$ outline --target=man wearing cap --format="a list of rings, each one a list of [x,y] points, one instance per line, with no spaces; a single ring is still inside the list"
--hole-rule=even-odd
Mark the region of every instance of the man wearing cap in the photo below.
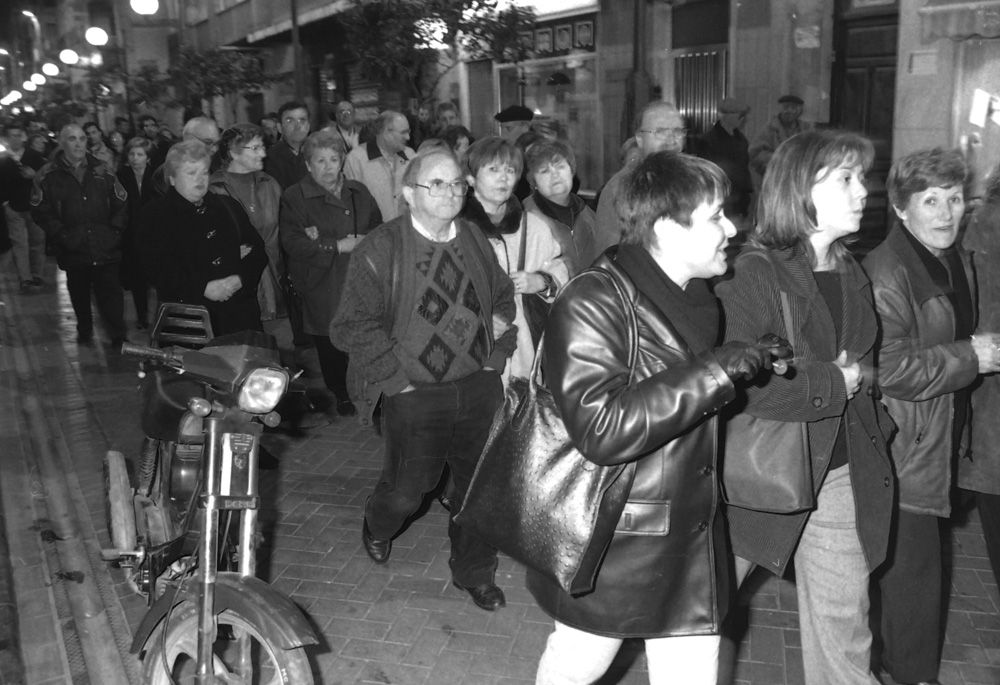
[[[780,97],[778,101],[780,109],[777,115],[755,139],[749,150],[751,170],[763,177],[767,164],[777,148],[783,141],[796,134],[813,128],[813,123],[800,121],[804,102],[800,97],[792,94],[787,94]]]
[[[744,224],[749,210],[753,186],[749,166],[749,142],[740,129],[745,122],[750,107],[736,98],[728,97],[720,101],[718,107],[718,118],[713,127],[698,140],[697,155],[713,162],[724,170],[731,183],[731,191],[724,203],[724,211],[728,218],[738,226]]]
[[[520,136],[530,130],[531,125],[534,115],[531,109],[521,105],[513,105],[504,109],[493,117],[500,124],[500,136],[511,143],[515,143]]]
[[[645,106],[636,117],[634,130],[638,151],[638,156],[635,163],[656,152],[665,151],[682,152],[686,137],[683,118],[673,103],[665,101],[653,101]],[[624,225],[617,212],[615,200],[622,191],[624,180],[634,167],[629,164],[611,177],[601,192],[597,209],[597,219],[595,235],[595,250],[599,255],[609,247],[619,243]]]

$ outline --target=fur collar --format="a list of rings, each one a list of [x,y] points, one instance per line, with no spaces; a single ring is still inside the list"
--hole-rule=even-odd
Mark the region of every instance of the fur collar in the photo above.
[[[477,198],[471,192],[466,201],[460,216],[477,225],[487,238],[494,238],[515,233],[520,226],[523,213],[522,205],[513,194],[507,201],[505,214],[498,225],[494,225],[489,216]]]

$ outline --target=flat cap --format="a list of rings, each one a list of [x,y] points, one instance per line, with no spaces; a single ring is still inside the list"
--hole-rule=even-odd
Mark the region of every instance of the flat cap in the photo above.
[[[500,123],[505,123],[519,121],[531,121],[534,115],[531,109],[521,105],[511,105],[504,109],[494,116],[495,120]]]
[[[742,101],[737,98],[731,97],[727,97],[720,100],[717,108],[720,113],[743,113],[749,111],[750,108]]]
[[[803,105],[804,103],[803,99],[793,94],[786,94],[781,96],[778,100],[778,104],[784,104],[789,103],[799,105]]]

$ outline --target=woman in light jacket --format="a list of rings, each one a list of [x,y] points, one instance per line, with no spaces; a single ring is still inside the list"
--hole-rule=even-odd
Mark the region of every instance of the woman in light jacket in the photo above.
[[[967,253],[956,245],[965,205],[966,164],[959,152],[936,149],[912,153],[895,162],[886,181],[889,198],[899,221],[883,242],[865,258],[865,267],[871,277],[882,331],[879,353],[879,379],[886,406],[900,429],[890,448],[899,484],[898,508],[886,567],[879,577],[882,609],[882,665],[897,683],[935,683],[940,665],[942,570],[940,520],[950,515],[951,477],[956,458],[964,455],[968,446],[970,385],[982,374],[999,370],[996,334],[976,332],[975,283]]]
[[[791,341],[795,352],[794,372],[747,388],[744,411],[762,419],[805,423],[809,451],[799,457],[810,460],[816,504],[814,509],[785,515],[729,506],[726,513],[740,578],[752,562],[781,577],[794,557],[805,685],[878,685],[870,667],[872,637],[868,625],[870,573],[884,560],[895,485],[886,445],[893,426],[878,403],[872,370],[877,328],[870,283],[844,243],[858,232],[867,194],[863,179],[874,155],[870,141],[856,134],[829,130],[800,133],[778,146],[764,179],[757,209],[757,226],[749,245],[736,259],[733,278],[716,288],[725,310],[727,340],[748,341],[773,330]],[[728,431],[726,459],[739,458],[741,440],[751,437]]]
[[[542,354],[545,377],[573,443],[587,459],[602,465],[626,464],[611,490],[624,489],[625,496],[605,496],[587,556],[602,554],[592,592],[572,595],[538,572],[528,569],[527,588],[556,623],[538,667],[536,685],[592,684],[604,673],[625,638],[644,638],[650,683],[717,684],[720,627],[729,605],[731,563],[718,504],[718,411],[735,397],[734,380],[755,378],[774,353],[785,357],[791,352],[777,340],[719,345],[720,309],[705,280],[726,272],[726,246],[737,231],[721,210],[729,182],[721,170],[709,162],[680,153],[662,152],[648,156],[625,181],[622,202],[628,220],[621,243],[571,281],[556,300],[546,326]],[[639,324],[635,368],[630,367],[629,307]]]
[[[501,267],[508,273],[515,287],[517,347],[504,374],[504,382],[512,376],[527,377],[532,366],[540,326],[533,326],[526,316],[526,298],[542,298],[544,310],[560,288],[568,281],[572,266],[546,222],[536,215],[526,213],[513,193],[523,168],[523,155],[517,146],[499,137],[491,136],[476,141],[469,148],[462,162],[471,190],[460,216],[476,225],[485,235],[494,249]]]

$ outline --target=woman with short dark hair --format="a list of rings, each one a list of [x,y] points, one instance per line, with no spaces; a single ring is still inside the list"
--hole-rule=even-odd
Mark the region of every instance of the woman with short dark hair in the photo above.
[[[116,174],[127,193],[128,222],[123,237],[123,257],[121,265],[121,278],[123,287],[131,291],[137,317],[137,328],[142,331],[148,327],[148,310],[149,282],[141,263],[138,241],[141,209],[157,196],[152,179],[155,170],[150,162],[150,155],[153,147],[151,141],[142,137],[134,137],[124,146],[123,163]]]
[[[877,323],[868,279],[844,244],[858,233],[867,192],[863,178],[874,157],[871,142],[856,134],[833,130],[799,133],[778,146],[761,187],[756,231],[734,264],[734,277],[716,287],[725,311],[725,338],[731,341],[752,341],[765,332],[777,331],[792,342],[795,354],[792,372],[746,387],[740,410],[755,418],[804,424],[806,443],[801,454],[786,456],[809,462],[816,504],[809,510],[782,514],[729,505],[726,512],[739,581],[754,563],[781,577],[794,559],[805,685],[878,685],[870,667],[872,637],[868,624],[870,574],[885,560],[895,483],[886,445],[892,425],[878,404],[873,370]],[[739,423],[727,432],[727,459],[740,457],[740,445],[757,438],[758,423]]]
[[[619,246],[611,249],[565,286],[552,307],[541,351],[544,377],[575,446],[588,460],[603,466],[628,465],[618,477],[625,495],[610,497],[603,493],[594,535],[585,555],[601,555],[592,591],[572,596],[543,574],[528,568],[527,588],[556,623],[537,668],[536,685],[590,684],[600,679],[626,638],[644,639],[650,683],[717,684],[720,628],[729,607],[731,564],[719,502],[717,459],[719,410],[736,396],[734,382],[756,378],[772,357],[792,354],[780,340],[772,337],[751,344],[732,343],[719,347],[720,309],[706,281],[726,272],[726,246],[737,230],[721,211],[729,183],[721,170],[712,163],[680,153],[661,152],[648,156],[625,181],[621,205],[629,224]],[[637,340],[628,332],[635,325]]]
[[[897,683],[935,683],[940,665],[942,572],[940,525],[951,513],[951,477],[957,460],[967,457],[971,385],[982,375],[1000,370],[999,335],[977,330],[976,284],[969,254],[956,243],[965,207],[966,164],[958,151],[937,149],[914,152],[894,162],[887,180],[888,195],[898,221],[881,244],[863,262],[871,278],[881,326],[878,376],[884,402],[899,429],[892,444],[892,456],[900,487],[888,564],[879,577],[882,612],[882,665]]]

